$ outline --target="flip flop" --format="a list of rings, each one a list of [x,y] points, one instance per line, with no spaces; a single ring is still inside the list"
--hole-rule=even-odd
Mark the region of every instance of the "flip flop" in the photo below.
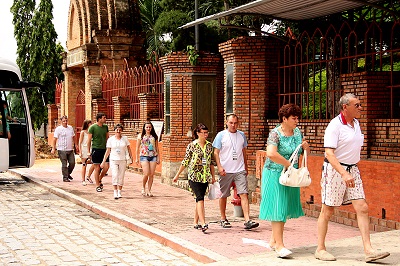
[[[90,183],[93,184],[93,183],[92,179],[88,176],[87,178],[86,176],[86,180]]]

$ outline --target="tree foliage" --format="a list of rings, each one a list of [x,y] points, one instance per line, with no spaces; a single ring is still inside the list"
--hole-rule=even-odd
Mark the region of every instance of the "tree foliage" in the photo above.
[[[139,0],[141,15],[142,25],[146,33],[147,43],[147,53],[148,57],[153,53],[162,56],[172,51],[178,51],[185,50],[187,46],[195,44],[195,38],[194,27],[187,29],[179,29],[179,27],[195,19],[195,1],[191,0],[183,0],[179,1],[173,0]],[[244,31],[223,29],[216,21],[211,21],[199,26],[200,45],[200,49],[204,51],[218,52],[218,44],[236,36],[248,34]],[[199,0],[198,11],[199,17],[208,16],[223,11],[227,7],[231,8],[240,5],[250,2],[252,0]]]
[[[13,15],[14,33],[17,43],[17,63],[21,70],[22,79],[41,83],[43,86],[42,91],[49,102],[54,102],[54,97],[56,77],[60,78],[62,74],[61,70],[62,60],[61,54],[64,50],[61,45],[56,43],[57,35],[52,21],[53,17],[53,5],[51,0],[41,0],[37,8],[35,0],[14,0],[11,10]],[[28,89],[27,93],[32,119],[36,130],[47,120],[47,108],[43,104],[41,93],[36,89]]]

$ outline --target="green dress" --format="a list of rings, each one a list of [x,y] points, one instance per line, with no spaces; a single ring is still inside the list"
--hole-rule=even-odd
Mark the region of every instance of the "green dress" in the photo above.
[[[300,200],[300,188],[284,186],[279,183],[279,178],[283,168],[283,165],[275,163],[267,158],[264,165],[262,175],[260,213],[259,218],[264,220],[286,222],[287,219],[296,218],[304,215]],[[287,137],[281,134],[278,130],[279,125],[270,132],[267,142],[268,145],[274,145],[278,147],[277,152],[288,160],[298,145],[302,143],[303,136],[299,129],[295,128],[293,135]],[[296,169],[299,166],[295,165]]]

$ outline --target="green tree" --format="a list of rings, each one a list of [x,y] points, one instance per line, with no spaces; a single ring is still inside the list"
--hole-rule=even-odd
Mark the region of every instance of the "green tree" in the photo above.
[[[191,0],[183,0],[179,1],[173,0],[139,0],[139,4],[141,12],[142,25],[146,33],[147,45],[147,54],[148,56],[155,52],[160,56],[172,51],[178,51],[185,50],[188,45],[194,45],[195,41],[194,34],[194,28],[184,29],[177,29],[181,26],[195,19],[195,1]],[[230,30],[220,27],[217,21],[211,21],[199,26],[200,43],[200,49],[204,51],[218,52],[218,44],[234,37],[247,34],[247,32],[242,30]],[[199,17],[203,17],[223,11],[226,8],[230,8],[250,2],[252,0],[199,0]]]
[[[30,75],[29,68],[22,66],[28,65],[30,60],[31,39],[32,39],[31,32],[32,34],[32,19],[35,8],[35,0],[15,0],[10,10],[13,15],[14,34],[17,44],[17,63],[21,70],[21,74],[24,80],[30,80]]]
[[[52,22],[53,16],[53,5],[51,0],[41,0],[37,9],[35,9],[35,0],[15,0],[11,10],[13,14],[14,34],[17,41],[17,63],[21,70],[22,78],[26,80],[38,82],[43,85],[42,91],[45,95],[48,102],[54,102],[54,97],[56,77],[60,78],[62,75],[61,67],[62,63],[62,58],[61,53],[63,49],[61,45],[56,43],[57,35]],[[28,89],[27,93],[32,119],[35,129],[39,129],[41,125],[47,121],[47,108],[43,104],[41,93],[36,89]]]

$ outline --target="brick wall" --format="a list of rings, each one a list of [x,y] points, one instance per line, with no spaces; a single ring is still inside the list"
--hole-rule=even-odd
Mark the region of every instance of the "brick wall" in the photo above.
[[[170,133],[163,135],[163,153],[162,174],[163,182],[171,183],[171,180],[177,171],[185,154],[186,147],[192,139],[188,132],[191,132],[193,123],[192,96],[192,84],[194,76],[205,75],[212,75],[216,76],[216,83],[217,99],[223,95],[223,80],[221,60],[220,56],[213,54],[201,54],[195,66],[189,64],[188,55],[181,53],[173,53],[160,59],[160,65],[162,66],[165,76],[170,76]],[[223,113],[217,113],[217,128],[223,127]],[[221,106],[217,105],[217,110],[221,110]]]

